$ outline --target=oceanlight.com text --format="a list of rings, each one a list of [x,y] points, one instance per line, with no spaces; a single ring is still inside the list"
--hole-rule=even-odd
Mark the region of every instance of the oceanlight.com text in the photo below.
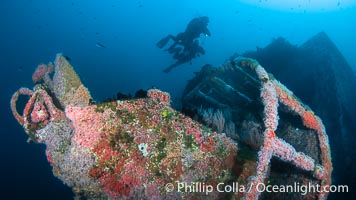
[[[248,186],[242,185],[236,182],[228,185],[224,183],[219,183],[216,185],[207,184],[200,182],[192,182],[188,184],[187,182],[181,182],[177,181],[173,183],[167,183],[165,187],[167,192],[171,192],[175,191],[185,193],[204,193],[207,195],[212,192],[232,192],[237,193],[241,192],[243,193],[248,192],[252,190],[257,190],[258,192],[279,193],[285,193],[283,192],[292,193],[300,193],[305,196],[308,193],[317,193],[324,192],[328,193],[328,192],[332,193],[339,192],[348,192],[349,190],[348,185],[330,185],[322,186],[318,184],[313,184],[309,182],[308,184],[301,184],[297,182],[293,184],[287,185],[277,185],[260,183],[256,184],[252,184]]]

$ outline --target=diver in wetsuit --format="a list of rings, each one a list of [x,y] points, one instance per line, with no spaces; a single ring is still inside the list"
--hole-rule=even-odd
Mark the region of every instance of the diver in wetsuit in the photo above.
[[[200,56],[200,54],[205,54],[205,50],[199,45],[199,40],[197,39],[195,39],[191,44],[187,46],[181,51],[179,50],[178,52],[177,48],[181,48],[180,47],[176,47],[173,49],[176,49],[174,52],[173,58],[177,60],[176,63],[175,63],[171,65],[167,68],[162,71],[166,73],[167,73],[171,71],[174,68],[182,64],[189,62],[193,59]]]
[[[174,41],[174,43],[167,49],[170,54],[173,50],[178,44],[183,46],[186,47],[192,44],[194,40],[194,39],[199,38],[202,33],[206,36],[211,36],[211,34],[207,27],[207,26],[209,22],[209,18],[205,16],[202,17],[200,17],[192,19],[187,26],[185,31],[181,33],[177,34],[177,36],[169,35],[160,40],[157,44],[158,48],[163,48],[169,41],[170,39]]]
[[[205,50],[199,45],[199,41],[198,39],[202,33],[206,36],[211,36],[211,34],[207,27],[209,21],[209,17],[203,16],[205,17],[200,17],[192,19],[187,26],[185,31],[176,35],[178,36],[169,35],[160,40],[157,44],[158,48],[162,48],[170,41],[168,40],[173,40],[174,43],[168,48],[165,50],[174,56],[172,57],[177,60],[176,62],[163,71],[167,73],[172,69],[177,66],[190,61],[195,58],[201,54],[205,54]]]

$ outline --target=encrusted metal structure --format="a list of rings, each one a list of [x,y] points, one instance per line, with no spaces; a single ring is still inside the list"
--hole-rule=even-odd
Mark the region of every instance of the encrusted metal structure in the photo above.
[[[313,174],[315,178],[321,181],[322,187],[330,186],[332,169],[328,139],[320,119],[308,109],[287,89],[282,84],[270,77],[256,61],[246,58],[236,58],[233,66],[238,70],[248,68],[255,71],[260,80],[255,80],[254,87],[261,86],[261,100],[263,104],[264,141],[258,154],[256,170],[250,174],[246,187],[252,188],[241,195],[233,192],[221,193],[215,189],[221,184],[233,186],[244,172],[236,172],[239,145],[224,134],[218,133],[171,108],[169,94],[155,89],[149,90],[147,98],[117,101],[94,104],[88,91],[66,59],[59,54],[53,64],[40,64],[32,78],[37,83],[33,90],[22,88],[15,92],[11,100],[11,107],[14,115],[29,136],[29,141],[46,144],[46,156],[53,169],[54,175],[71,187],[78,198],[84,197],[88,199],[217,199],[225,198],[234,199],[258,199],[260,194],[254,186],[265,182],[272,157],[277,157]],[[300,116],[305,126],[316,131],[318,137],[321,154],[321,163],[317,163],[313,158],[295,150],[293,146],[276,136],[275,131],[278,124],[278,102],[282,103]],[[230,95],[232,99],[239,99],[243,104],[254,100],[217,77],[210,80],[219,86],[219,92]],[[199,182],[216,188],[211,191],[196,191],[179,190],[180,183],[193,187]],[[21,116],[17,111],[16,104],[19,95],[26,95],[30,97]],[[202,92],[203,84],[193,90],[187,97],[199,95],[218,105],[225,104],[214,100]],[[328,193],[320,192],[318,199],[326,199]]]

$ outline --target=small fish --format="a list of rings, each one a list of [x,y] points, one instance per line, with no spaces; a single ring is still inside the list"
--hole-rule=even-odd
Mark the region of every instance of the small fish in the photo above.
[[[20,65],[17,69],[18,72],[23,72],[23,67],[21,66]]]
[[[62,56],[68,61],[71,61],[71,58],[65,55]]]
[[[106,48],[106,46],[98,42],[97,44],[96,42],[96,47],[101,48]]]

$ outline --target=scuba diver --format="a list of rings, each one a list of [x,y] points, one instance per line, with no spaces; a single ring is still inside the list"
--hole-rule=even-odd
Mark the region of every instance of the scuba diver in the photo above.
[[[173,40],[173,44],[165,50],[174,56],[172,57],[178,61],[163,71],[168,72],[173,68],[179,65],[190,61],[194,58],[198,56],[205,53],[205,51],[199,44],[198,39],[202,33],[206,36],[211,36],[211,34],[207,27],[209,22],[209,18],[205,16],[192,19],[187,26],[184,32],[177,34],[177,36],[169,35],[161,39],[157,44],[158,48],[162,48],[171,40]]]
[[[170,39],[174,41],[174,43],[167,50],[171,50],[176,47],[175,46],[179,44],[183,46],[187,46],[193,43],[193,40],[197,38],[202,34],[206,36],[211,36],[211,34],[207,27],[207,26],[209,22],[209,18],[205,16],[201,17],[200,17],[192,19],[187,26],[185,31],[181,33],[177,34],[177,36],[169,35],[161,39],[157,44],[158,48],[163,48],[169,41]]]
[[[182,64],[189,62],[193,59],[200,56],[200,54],[205,54],[205,50],[199,45],[199,41],[200,40],[196,39],[191,44],[185,47],[184,48],[185,49],[181,50],[182,48],[180,47],[176,47],[172,50],[173,58],[177,60],[176,63],[175,63],[171,65],[167,68],[162,71],[166,73],[167,73],[171,71],[174,68]]]

